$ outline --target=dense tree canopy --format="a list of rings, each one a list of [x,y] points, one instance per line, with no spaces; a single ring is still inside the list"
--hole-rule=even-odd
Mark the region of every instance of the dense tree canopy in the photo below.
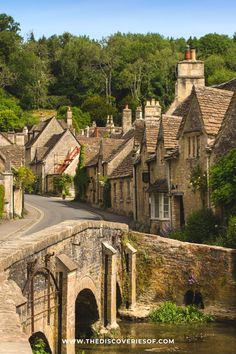
[[[165,110],[173,99],[177,60],[183,59],[185,47],[187,43],[196,48],[200,59],[205,60],[206,66],[206,83],[211,85],[228,80],[236,76],[236,36],[231,37],[214,33],[206,35],[198,39],[194,37],[187,40],[183,38],[166,38],[158,34],[151,33],[145,34],[127,34],[117,33],[100,41],[96,41],[84,36],[75,36],[69,33],[54,35],[48,38],[44,36],[36,40],[32,31],[25,41],[20,35],[20,26],[10,15],[0,14],[0,87],[18,99],[22,108],[27,110],[42,108],[58,109],[59,106],[69,105],[80,107],[82,111],[90,114],[91,120],[96,120],[98,124],[105,124],[106,114],[113,114],[115,120],[118,124],[120,117],[120,112],[124,104],[129,103],[133,109],[138,105],[143,104],[146,99],[153,98],[158,99]]]

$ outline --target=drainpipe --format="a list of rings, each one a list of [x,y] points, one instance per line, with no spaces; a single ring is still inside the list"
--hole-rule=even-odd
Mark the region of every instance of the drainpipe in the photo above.
[[[211,208],[210,195],[209,177],[210,161],[210,155],[212,150],[211,148],[207,146],[206,149],[207,161],[206,159],[207,167],[206,165],[207,169],[207,207],[210,208]]]
[[[172,203],[171,188],[172,184],[171,173],[171,160],[169,159],[166,160],[167,164],[168,168],[167,167],[168,179],[169,194],[170,198],[170,220],[171,228],[172,230],[173,222],[172,207]]]

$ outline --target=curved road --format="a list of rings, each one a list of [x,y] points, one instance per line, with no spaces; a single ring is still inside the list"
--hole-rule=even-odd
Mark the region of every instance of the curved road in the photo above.
[[[81,209],[75,202],[67,200],[63,200],[59,198],[52,197],[52,198],[45,197],[33,195],[25,195],[25,203],[28,204],[26,209],[30,209],[30,205],[38,209],[42,212],[41,218],[39,220],[36,225],[32,226],[28,231],[24,232],[24,235],[30,234],[41,230],[47,227],[52,226],[61,222],[68,220],[91,219],[96,220],[100,220],[101,216],[89,211]]]

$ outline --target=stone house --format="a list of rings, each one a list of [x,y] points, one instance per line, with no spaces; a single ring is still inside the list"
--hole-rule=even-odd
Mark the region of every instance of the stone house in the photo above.
[[[15,216],[22,216],[23,206],[23,195],[22,190],[14,186],[14,180],[13,169],[17,169],[25,164],[24,152],[25,132],[20,133],[8,132],[10,133],[0,132],[0,184],[4,186],[5,193],[4,208],[5,217],[9,218],[13,218]]]
[[[161,108],[158,101],[153,100],[151,101],[147,101],[145,108],[144,119],[143,119],[141,114],[136,121],[135,125],[137,132],[137,138],[135,151],[134,170],[134,218],[140,223],[145,225],[149,225],[149,216],[150,212],[149,207],[149,198],[148,189],[150,177],[150,173],[149,166],[147,162],[152,156],[155,152],[158,132],[160,123],[161,115]]]
[[[72,113],[70,109],[67,110],[67,121],[59,120],[53,117],[39,123],[31,128],[28,134],[28,140],[26,144],[26,163],[38,177],[40,182],[40,193],[49,193],[54,191],[53,181],[54,177],[64,173],[73,176],[75,175],[80,153],[80,144],[72,128]],[[74,188],[72,185],[70,192],[73,197],[74,194]]]
[[[232,137],[227,138],[229,129],[233,130],[233,119],[235,103],[234,92],[226,89],[202,86],[203,82],[198,81],[202,74],[204,63],[190,59],[191,63],[191,71],[186,73],[191,77],[192,88],[189,96],[189,85],[183,83],[185,78],[189,84],[189,78],[182,75],[181,65],[187,66],[185,61],[179,63],[179,74],[181,74],[181,87],[187,87],[185,100],[183,93],[178,100],[178,87],[179,83],[177,79],[177,90],[175,102],[166,115],[162,115],[155,154],[147,160],[150,177],[147,190],[149,197],[149,225],[151,232],[167,235],[172,229],[176,229],[184,225],[186,218],[194,211],[200,209],[204,206],[211,208],[209,184],[209,168],[213,161],[213,156],[224,152],[225,141],[230,141],[228,149],[236,145]],[[193,84],[196,77],[197,85]],[[232,127],[228,126],[230,120]],[[193,78],[192,70],[195,77]]]

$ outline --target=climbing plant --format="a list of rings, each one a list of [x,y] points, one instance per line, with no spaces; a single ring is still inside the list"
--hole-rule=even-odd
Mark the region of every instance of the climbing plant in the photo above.
[[[0,218],[4,217],[3,216],[4,210],[4,201],[5,193],[5,189],[3,185],[0,185]]]
[[[84,165],[85,161],[85,149],[83,145],[81,145],[79,161],[76,169],[76,173],[74,178],[74,182],[76,191],[76,199],[84,200],[85,198],[86,192],[88,185],[89,181],[89,177],[87,175],[86,169]]]
[[[100,176],[99,180],[99,184],[103,187],[103,205],[104,209],[111,207],[111,186],[110,181],[109,181],[107,176]]]
[[[55,176],[53,180],[54,190],[61,194],[63,198],[70,195],[70,189],[73,179],[69,174],[61,174],[63,175]]]
[[[33,191],[33,188],[36,178],[33,172],[29,167],[25,166],[22,166],[17,169],[13,169],[14,180],[14,184],[16,188],[21,189],[24,191],[31,192]]]
[[[190,178],[189,182],[193,192],[195,193],[198,191],[200,192],[202,203],[203,201],[203,206],[205,202],[205,197],[207,190],[207,173],[203,171],[200,165],[196,165],[191,171]]]

